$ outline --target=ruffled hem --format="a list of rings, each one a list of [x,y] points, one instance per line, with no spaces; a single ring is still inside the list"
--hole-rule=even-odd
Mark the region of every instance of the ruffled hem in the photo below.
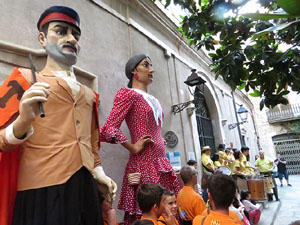
[[[111,127],[106,127],[104,126],[100,128],[100,141],[102,142],[106,142],[114,144],[123,143],[127,141],[128,140],[124,134],[118,129]]]
[[[123,181],[120,199],[118,206],[118,209],[129,212],[129,214],[141,214],[138,204],[136,200],[136,195],[140,187],[140,185],[146,183],[155,183],[160,184],[173,191],[177,194],[180,188],[178,179],[169,161],[166,157],[156,158],[155,161],[150,162],[146,160],[139,164],[137,171],[133,171],[129,169],[130,163],[127,167],[123,179]],[[128,182],[127,175],[133,172],[142,172],[141,180],[141,184],[136,186],[130,186]]]

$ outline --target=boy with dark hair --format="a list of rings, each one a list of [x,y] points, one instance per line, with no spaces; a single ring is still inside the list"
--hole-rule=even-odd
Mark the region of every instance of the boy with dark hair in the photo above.
[[[233,201],[237,187],[235,181],[229,176],[222,174],[215,174],[210,177],[208,184],[208,195],[212,209],[209,213],[205,212],[201,215],[195,217],[193,221],[193,225],[201,225],[199,224],[208,225],[212,224],[225,225],[242,224],[241,220],[233,212],[229,210],[229,207]]]
[[[152,221],[155,225],[158,225],[157,221],[158,219],[162,214],[164,209],[163,198],[163,194],[165,190],[163,187],[157,184],[142,184],[138,193],[137,198],[138,203],[140,208],[142,212],[142,216],[141,220],[148,220]]]
[[[158,225],[158,219],[162,214],[167,225],[174,225],[175,222],[170,209],[169,208],[165,206],[164,199],[164,193],[166,189],[158,184],[153,184],[147,183],[149,184],[142,184],[137,196],[137,200],[140,208],[142,212],[142,215],[141,220],[146,220],[151,221],[155,224],[153,225]]]

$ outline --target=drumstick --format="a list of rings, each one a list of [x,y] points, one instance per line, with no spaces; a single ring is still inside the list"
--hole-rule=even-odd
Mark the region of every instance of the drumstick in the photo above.
[[[35,72],[36,71],[32,61],[32,57],[30,53],[29,55],[29,61],[32,75],[33,83],[36,83],[37,81],[36,77]],[[42,102],[38,102],[38,104],[40,115],[41,118],[45,117],[44,107],[43,106]]]

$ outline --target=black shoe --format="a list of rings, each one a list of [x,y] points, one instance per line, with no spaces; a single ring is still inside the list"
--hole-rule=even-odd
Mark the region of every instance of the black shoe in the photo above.
[[[283,184],[281,184],[280,187],[283,187]]]
[[[293,185],[289,184],[287,185],[291,187]]]

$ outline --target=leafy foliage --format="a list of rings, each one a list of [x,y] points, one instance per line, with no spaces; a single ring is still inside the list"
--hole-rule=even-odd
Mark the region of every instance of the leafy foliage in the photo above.
[[[298,121],[293,121],[288,123],[289,126],[288,127],[290,128],[291,132],[295,133],[300,134],[300,120],[296,120]]]
[[[261,110],[264,106],[271,108],[278,104],[288,104],[288,100],[284,96],[289,93],[288,86],[292,91],[300,92],[300,53],[299,49],[300,41],[300,20],[294,15],[298,13],[293,10],[293,15],[285,14],[258,14],[246,15],[238,15],[238,11],[248,2],[246,0],[173,0],[173,3],[181,6],[188,13],[182,18],[181,27],[178,28],[186,38],[188,43],[198,49],[204,48],[210,52],[209,55],[212,60],[211,68],[216,75],[216,79],[220,76],[228,83],[233,90],[237,88],[243,89],[247,92],[252,91],[251,96],[262,98],[260,105]],[[260,0],[260,5],[269,11],[270,13],[281,8],[275,0]],[[231,17],[219,17],[226,12],[231,12]],[[288,46],[287,50],[280,50],[281,45]],[[172,0],[166,0],[165,7],[169,6]],[[290,1],[300,2],[297,0],[284,0],[285,2]],[[289,7],[294,9],[291,3]]]

